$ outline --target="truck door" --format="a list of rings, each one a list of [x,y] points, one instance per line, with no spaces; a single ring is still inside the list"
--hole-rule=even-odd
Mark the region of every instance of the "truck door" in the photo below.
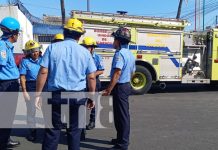
[[[139,30],[138,36],[138,40],[139,50],[148,51],[147,55],[150,55],[150,57],[158,57],[159,59],[159,79],[163,81],[176,81],[180,80],[179,78],[181,75],[181,66],[182,38],[182,33],[180,32],[159,31],[155,30],[149,30],[141,31]]]

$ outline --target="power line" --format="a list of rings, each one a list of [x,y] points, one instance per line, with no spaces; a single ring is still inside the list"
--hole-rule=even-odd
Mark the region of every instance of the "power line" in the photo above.
[[[213,1],[208,2],[205,7],[205,14],[207,14],[211,12],[212,12],[217,9],[218,3],[216,0],[211,0]],[[187,19],[193,18],[195,14],[195,12],[194,10],[182,16],[182,18]],[[203,11],[203,10],[201,7],[196,13],[202,13]]]
[[[50,9],[57,10],[62,10],[60,8],[48,7],[42,5],[38,5],[27,3],[22,3],[27,6],[28,5],[33,7],[42,8]]]
[[[147,16],[157,16],[155,15],[166,17],[164,16],[175,15],[177,12],[177,10],[173,10],[175,11],[165,12],[156,13],[152,13],[146,14],[148,13],[142,14],[138,14],[136,15]],[[31,3],[26,2],[22,4],[26,5],[24,6],[29,6],[39,8],[40,7],[41,8],[53,10],[61,11],[61,9],[56,7],[48,7],[44,5],[33,4]],[[182,11],[191,11],[191,9],[185,9]],[[68,9],[67,9],[67,11],[72,11]]]
[[[210,1],[206,3],[205,8],[205,15],[210,13],[218,9],[218,4],[217,0],[210,0]],[[154,16],[165,17],[174,16],[177,12],[175,9],[174,11],[166,12],[155,13],[147,14],[137,14],[135,15],[150,16]],[[194,9],[189,7],[189,8],[181,10],[183,11],[181,12],[187,12],[180,18],[186,19],[190,21],[193,21],[195,13]],[[55,10],[59,12],[61,11],[61,9],[56,7],[48,7],[44,5],[32,4],[33,3],[24,2],[26,3],[22,3],[26,6],[28,6],[35,7],[40,8],[38,7],[46,9]],[[203,11],[203,9],[201,8],[196,12],[198,13],[202,13]],[[67,9],[66,11],[70,11],[69,12],[72,10]]]

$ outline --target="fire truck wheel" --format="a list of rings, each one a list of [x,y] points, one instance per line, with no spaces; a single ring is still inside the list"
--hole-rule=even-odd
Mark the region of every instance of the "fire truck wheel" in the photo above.
[[[132,94],[139,95],[145,94],[146,93],[150,90],[152,83],[152,77],[150,71],[146,68],[142,66],[137,65],[136,67],[136,71],[131,80],[131,85],[133,89]]]

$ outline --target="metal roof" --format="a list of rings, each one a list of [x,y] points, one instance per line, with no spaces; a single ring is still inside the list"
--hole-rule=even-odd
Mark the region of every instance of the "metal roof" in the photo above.
[[[46,35],[44,34],[49,35],[53,35],[58,33],[62,33],[63,31],[63,30],[62,26],[57,25],[53,25],[40,23],[37,23],[33,24],[33,34],[42,35]]]

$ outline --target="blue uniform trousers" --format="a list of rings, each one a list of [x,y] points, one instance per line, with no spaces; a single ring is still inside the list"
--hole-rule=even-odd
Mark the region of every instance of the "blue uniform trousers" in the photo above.
[[[129,141],[130,127],[130,120],[129,109],[129,105],[128,98],[131,93],[131,87],[130,83],[117,83],[113,91],[113,103],[114,119],[115,127],[117,132],[117,136],[118,144],[122,149],[127,150],[128,148]]]
[[[48,100],[48,103],[52,105],[52,114],[51,112],[52,118],[52,122],[53,128],[46,128],[45,131],[44,140],[42,146],[42,150],[57,150],[58,146],[61,129],[63,128],[63,124],[61,120],[61,104],[67,104],[67,100],[61,99],[61,91],[54,91],[56,92],[52,92],[52,99]],[[70,123],[69,127],[69,131],[67,136],[68,140],[68,149],[71,150],[79,150],[80,148],[80,138],[82,129],[79,128],[79,117],[78,115],[80,106],[85,104],[85,99],[82,103],[77,101],[76,99],[71,99],[69,103],[69,123]],[[46,113],[46,110],[43,110],[43,114]],[[45,114],[44,117],[46,116]],[[46,117],[45,120],[46,122]]]
[[[11,127],[12,127],[16,110],[18,98],[19,84],[17,80],[0,80],[0,121],[1,127],[5,127],[0,129],[0,148],[1,150],[6,149],[7,143],[9,139],[11,131]],[[9,94],[8,92],[13,92]],[[4,128],[7,127],[9,128]]]

